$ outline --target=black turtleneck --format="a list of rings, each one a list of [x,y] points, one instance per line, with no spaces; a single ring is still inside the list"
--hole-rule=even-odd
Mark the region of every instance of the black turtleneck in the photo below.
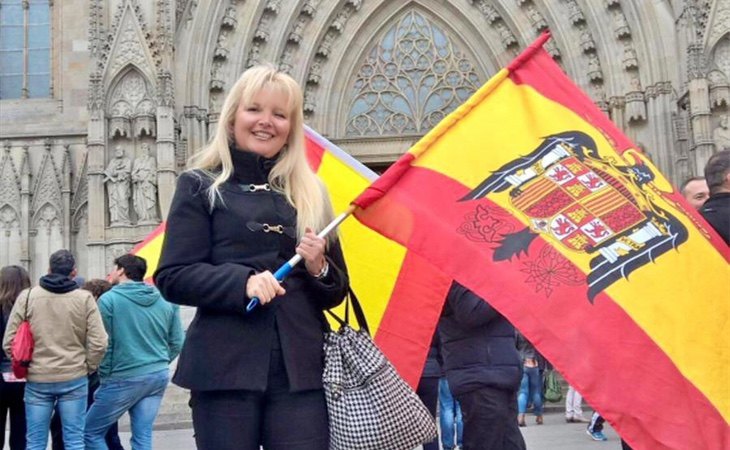
[[[260,184],[268,182],[268,176],[278,159],[278,154],[272,158],[266,158],[260,155],[246,150],[242,150],[232,145],[230,148],[234,170],[233,177],[237,182],[254,183]]]

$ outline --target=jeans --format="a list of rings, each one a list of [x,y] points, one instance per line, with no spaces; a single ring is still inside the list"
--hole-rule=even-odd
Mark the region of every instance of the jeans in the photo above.
[[[524,370],[518,395],[518,410],[519,414],[524,414],[527,409],[528,399],[532,399],[533,409],[535,416],[542,416],[543,412],[542,389],[542,377],[538,368],[536,367],[524,367]]]
[[[462,446],[463,427],[462,412],[459,404],[453,397],[450,391],[446,378],[441,378],[439,382],[439,402],[440,412],[439,417],[441,432],[441,440],[444,449],[454,449],[455,443],[454,429],[456,426],[456,445]]]
[[[87,378],[84,376],[70,381],[45,383],[27,382],[25,390],[25,403],[27,427],[27,450],[45,450],[47,445],[50,420],[56,403],[61,419],[66,450],[84,450],[84,414],[86,410],[86,401],[88,385]]]
[[[132,437],[131,444],[133,450],[152,450],[152,434],[153,424],[158,412],[169,377],[169,371],[165,369],[160,371],[128,378],[103,381],[94,396],[94,402],[86,416],[86,431],[85,438],[86,450],[107,450],[104,436],[107,431],[125,412],[129,411]]]

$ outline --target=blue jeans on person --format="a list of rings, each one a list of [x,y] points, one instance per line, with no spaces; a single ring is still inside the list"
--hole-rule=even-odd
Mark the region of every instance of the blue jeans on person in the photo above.
[[[103,380],[94,397],[94,402],[86,416],[86,429],[85,438],[86,450],[107,450],[104,438],[106,432],[125,412],[129,411],[132,438],[131,445],[134,450],[152,450],[152,434],[153,424],[158,412],[169,378],[169,371],[165,369],[152,373],[119,379]]]
[[[518,400],[518,413],[523,414],[527,411],[528,399],[532,399],[533,411],[536,416],[542,416],[543,412],[542,387],[543,385],[541,373],[538,367],[523,367],[523,374],[517,400]]]
[[[25,402],[27,433],[27,450],[46,450],[49,433],[50,420],[55,406],[60,414],[66,450],[84,450],[84,430],[88,383],[86,375],[69,381],[43,383],[30,381],[26,383],[24,398]]]
[[[444,450],[454,449],[455,445],[454,432],[456,426],[456,445],[462,447],[463,425],[461,409],[459,404],[452,395],[447,382],[446,378],[442,377],[439,381],[439,420],[441,431],[441,439]]]

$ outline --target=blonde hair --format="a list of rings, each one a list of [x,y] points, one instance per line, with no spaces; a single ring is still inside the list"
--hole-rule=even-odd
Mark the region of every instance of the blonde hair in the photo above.
[[[290,131],[286,146],[279,152],[279,156],[269,175],[269,183],[274,191],[280,192],[297,211],[297,234],[300,238],[308,227],[317,232],[324,228],[333,218],[333,211],[324,187],[307,163],[303,121],[303,97],[301,89],[297,82],[289,76],[276,70],[272,65],[253,66],[244,72],[232,87],[224,101],[215,133],[207,145],[189,159],[188,170],[200,169],[214,180],[207,193],[211,211],[217,202],[222,203],[219,187],[231,177],[234,169],[229,147],[233,142],[233,126],[238,108],[241,103],[245,105],[251,104],[256,94],[265,88],[274,89],[284,94],[288,99],[290,111]]]

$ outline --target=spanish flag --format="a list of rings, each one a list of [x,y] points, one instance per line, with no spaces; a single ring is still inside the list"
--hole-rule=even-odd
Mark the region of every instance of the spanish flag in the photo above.
[[[546,33],[418,142],[354,202],[359,208],[354,212],[360,223],[398,243],[490,302],[529,338],[591,405],[607,419],[634,449],[730,449],[730,349],[727,324],[730,317],[730,251],[721,239],[684,200],[644,154],[566,76],[541,47],[550,36]]]

